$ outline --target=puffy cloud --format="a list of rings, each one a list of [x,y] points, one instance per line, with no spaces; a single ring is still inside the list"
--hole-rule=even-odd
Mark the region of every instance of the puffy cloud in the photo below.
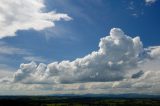
[[[114,81],[118,81],[123,79],[127,76],[125,76],[126,71],[132,69],[130,68],[136,67],[139,60],[139,56],[143,51],[143,46],[141,42],[139,37],[132,38],[124,34],[124,33],[121,29],[117,28],[114,28],[110,30],[110,35],[103,38],[101,38],[99,45],[99,49],[98,51],[94,51],[90,54],[89,54],[82,58],[79,58],[73,61],[69,61],[55,62],[48,64],[49,65],[41,64],[37,65],[36,63],[32,62],[28,64],[21,64],[20,69],[16,72],[14,76],[14,82],[31,83],[71,83],[92,82],[97,82]]]
[[[71,20],[71,16],[70,18],[67,14],[61,13],[56,13],[55,11],[47,12],[45,10],[45,5],[44,0],[6,0],[1,0],[0,3],[0,38],[2,38],[10,36],[15,36],[15,33],[19,30],[26,30],[31,29],[38,30],[42,30],[49,27],[53,27],[55,21],[59,21],[63,19],[63,20],[67,21]]]
[[[151,51],[149,55],[150,55],[151,58],[160,58],[160,46],[156,46],[152,47],[148,48],[150,49],[147,49]]]
[[[54,62],[47,65],[43,63],[37,64],[33,62],[26,64],[21,64],[19,69],[15,72],[12,78],[1,78],[0,83],[0,89],[11,90],[32,90],[37,92],[40,91],[45,91],[48,93],[60,94],[63,93],[76,93],[80,94],[87,93],[118,93],[139,93],[156,94],[160,94],[160,77],[159,79],[160,71],[160,64],[159,66],[160,59],[160,55],[159,46],[144,48],[142,43],[139,37],[132,38],[126,35],[121,29],[117,28],[112,28],[109,35],[100,39],[99,45],[99,49],[90,53],[82,58],[78,58],[72,61],[66,60],[59,62]]]

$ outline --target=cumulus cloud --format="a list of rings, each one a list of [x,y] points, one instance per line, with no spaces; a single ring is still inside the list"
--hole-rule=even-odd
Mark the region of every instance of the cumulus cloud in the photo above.
[[[45,90],[49,91],[54,91],[54,93],[68,93],[72,92],[79,93],[94,93],[96,89],[96,93],[153,93],[155,94],[160,93],[159,89],[160,81],[159,77],[160,73],[160,68],[159,64],[160,60],[160,47],[158,46],[143,48],[143,45],[139,37],[135,37],[133,38],[128,36],[119,28],[113,28],[108,36],[101,38],[99,44],[99,49],[81,58],[78,58],[72,61],[66,60],[59,62],[55,62],[48,64],[41,63],[39,64],[33,62],[26,64],[21,64],[19,69],[15,72],[12,78],[4,78],[0,80],[0,86],[2,90],[2,88],[13,89],[17,89],[30,90],[28,89],[37,90]]]
[[[148,48],[149,51],[151,51],[149,54],[151,58],[160,58],[160,46],[156,46]]]
[[[98,51],[94,51],[90,54],[89,54],[82,58],[79,58],[73,61],[68,61],[68,60],[60,62],[54,62],[47,65],[43,64],[41,64],[37,65],[34,61],[28,64],[22,64],[20,65],[20,69],[16,72],[14,76],[14,81],[16,82],[29,83],[71,83],[92,82],[99,82],[112,81],[116,81],[124,79],[125,75],[124,73],[134,67],[136,67],[139,60],[139,57],[143,50],[143,46],[141,42],[139,37],[132,38],[124,34],[124,33],[121,29],[117,28],[113,28],[110,32],[110,35],[103,38],[101,38],[99,45],[99,49]]]
[[[15,36],[15,33],[19,30],[26,30],[31,29],[38,30],[42,30],[49,27],[53,27],[55,21],[59,21],[63,19],[63,20],[67,21],[71,20],[71,16],[70,18],[67,14],[61,13],[57,13],[54,11],[49,12],[45,11],[45,5],[44,0],[6,0],[1,0],[0,3],[0,38],[2,38],[10,36]]]

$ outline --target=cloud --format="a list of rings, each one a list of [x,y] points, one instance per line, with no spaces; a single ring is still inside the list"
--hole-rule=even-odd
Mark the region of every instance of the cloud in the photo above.
[[[144,3],[140,3],[138,2],[133,0],[129,0],[128,2],[127,0],[127,9],[133,17],[137,18],[144,15],[145,13],[145,11],[146,7],[150,7],[151,6],[159,0],[147,0],[141,1]]]
[[[151,58],[160,58],[160,46],[156,46],[148,48],[149,51],[151,51],[149,55],[150,55]]]
[[[1,78],[0,83],[0,90],[23,90],[26,92],[26,90],[45,91],[48,93],[60,94],[69,93],[76,93],[80,94],[87,93],[104,93],[108,94],[113,93],[139,93],[156,94],[160,94],[160,77],[159,79],[160,72],[160,68],[159,64],[160,60],[160,47],[158,46],[143,48],[143,45],[139,37],[135,37],[133,38],[128,36],[119,28],[112,28],[109,35],[100,39],[99,45],[99,49],[81,58],[78,58],[72,61],[66,60],[59,62],[55,62],[48,64],[41,63],[39,64],[33,62],[26,64],[21,64],[19,69],[15,72],[12,78]]]
[[[30,53],[23,49],[22,49],[8,45],[6,42],[0,42],[0,54],[3,55],[29,55]]]
[[[20,63],[23,61],[27,62],[34,61],[39,63],[41,62],[48,63],[49,61],[49,59],[47,59],[41,56],[35,56],[33,52],[30,50],[24,49],[10,45],[8,43],[0,41],[0,62],[4,64],[11,64],[9,65],[15,64],[15,62],[19,64]],[[3,68],[1,67],[0,67],[1,69]]]
[[[149,5],[150,5],[156,2],[158,0],[145,0],[146,4]]]
[[[132,75],[132,78],[137,78],[141,77],[144,73],[142,70]]]
[[[139,37],[132,38],[124,34],[124,33],[121,29],[117,28],[113,28],[110,32],[110,35],[103,38],[101,38],[99,45],[99,49],[98,51],[94,51],[90,54],[89,54],[82,58],[78,58],[74,61],[70,61],[66,60],[58,63],[59,62],[54,62],[47,65],[43,64],[41,64],[37,65],[34,61],[28,64],[22,64],[20,65],[20,69],[16,72],[14,76],[14,81],[16,82],[29,83],[70,83],[91,82],[99,82],[112,81],[116,81],[124,79],[125,75],[125,71],[129,70],[133,67],[136,67],[139,60],[139,56],[142,52],[143,51],[143,47]]]
[[[37,62],[47,62],[47,59],[44,58],[39,56],[40,57],[36,56],[27,56],[22,58],[28,62],[32,61]]]
[[[45,9],[45,5],[44,0],[34,0],[30,1],[26,0],[20,1],[22,0],[1,0],[0,3],[0,38],[2,38],[16,35],[15,33],[19,30],[28,30],[30,29],[39,30],[37,31],[42,30],[46,28],[53,27],[54,27],[55,24],[54,23],[55,21],[59,21],[63,19],[63,20],[67,21],[71,20],[71,16],[70,18],[67,14],[61,13],[56,13],[55,11],[47,12]]]
[[[0,64],[0,78],[7,77],[5,76],[10,77],[12,77],[14,73],[15,68],[13,68],[5,64]]]

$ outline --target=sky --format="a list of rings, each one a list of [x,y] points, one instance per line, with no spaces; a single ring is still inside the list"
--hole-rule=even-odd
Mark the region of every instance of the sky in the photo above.
[[[153,94],[160,94],[160,69],[159,62],[160,64],[160,19],[160,0],[73,0],[31,0],[33,1],[25,0],[1,0],[0,3],[0,95],[26,95],[61,94],[85,94],[89,93],[108,94],[134,93]]]

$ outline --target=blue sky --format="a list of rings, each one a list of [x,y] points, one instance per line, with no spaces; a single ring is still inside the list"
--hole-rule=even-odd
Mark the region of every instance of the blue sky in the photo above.
[[[133,1],[131,0],[121,0],[117,1],[113,0],[98,0],[92,1],[88,0],[82,1],[84,0],[78,0],[74,1],[68,0],[61,1],[57,0],[45,0],[47,7],[45,11],[50,11],[55,10],[58,12],[66,13],[74,19],[68,22],[60,21],[62,22],[56,22],[56,27],[44,30],[45,31],[26,30],[28,31],[17,31],[16,34],[18,36],[14,37],[1,39],[1,41],[4,41],[11,45],[15,47],[22,48],[26,49],[32,52],[34,55],[43,57],[50,61],[58,61],[66,59],[72,60],[78,57],[81,57],[89,53],[94,50],[98,50],[98,43],[100,38],[108,34],[110,29],[114,27],[118,27],[122,29],[132,36],[140,36],[143,42],[145,47],[159,44],[160,34],[160,29],[159,31],[160,23],[159,21],[160,17],[159,13],[160,5],[159,1],[151,5],[146,5],[143,0],[137,0]],[[20,57],[14,56],[15,59],[8,62],[14,65],[17,69],[20,63],[25,61]],[[137,16],[133,16],[133,14],[137,14]],[[132,6],[133,10],[130,9]],[[133,5],[130,4],[133,2]],[[3,61],[0,63],[4,63]]]
[[[56,61],[61,62],[59,61],[68,60],[72,61],[78,58],[80,58],[85,56],[93,51],[97,51],[99,49],[98,45],[100,41],[100,38],[107,36],[110,32],[110,29],[115,28],[120,28],[124,31],[126,35],[133,37],[140,36],[144,48],[160,45],[160,29],[159,31],[160,25],[160,1],[158,0],[112,0],[51,0],[45,0],[44,2],[45,8],[43,8],[43,12],[55,11],[58,13],[62,13],[66,14],[73,19],[66,21],[67,17],[61,17],[65,20],[58,21],[52,20],[55,25],[48,28],[43,28],[43,30],[35,30],[35,27],[26,29],[28,30],[18,29],[16,30],[14,36],[6,36],[0,39],[0,46],[2,46],[0,49],[4,46],[8,48],[9,52],[0,54],[0,63],[1,69],[13,71],[16,71],[21,63],[28,63],[32,61],[36,61],[38,63],[43,63],[47,64]]]

